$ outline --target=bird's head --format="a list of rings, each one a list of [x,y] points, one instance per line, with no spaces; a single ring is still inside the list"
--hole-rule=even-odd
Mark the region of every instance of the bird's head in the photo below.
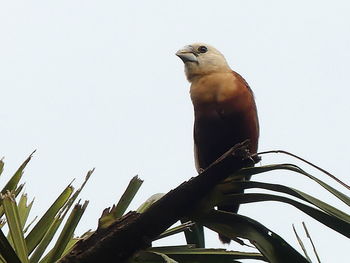
[[[195,44],[188,45],[177,51],[176,54],[185,64],[185,71],[187,79],[191,82],[195,77],[216,72],[227,72],[231,71],[231,70],[227,63],[225,58],[218,50],[211,46],[203,43],[193,43]]]

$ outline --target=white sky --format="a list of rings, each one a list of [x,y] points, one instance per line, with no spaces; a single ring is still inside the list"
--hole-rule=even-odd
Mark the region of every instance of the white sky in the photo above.
[[[215,1],[125,1],[0,1],[0,97],[1,143],[0,156],[5,156],[6,167],[4,181],[35,148],[37,152],[25,173],[26,189],[30,196],[36,198],[33,214],[40,214],[75,176],[80,183],[89,168],[97,168],[81,197],[91,201],[78,230],[78,234],[95,227],[102,210],[118,199],[133,175],[138,174],[145,182],[132,205],[133,210],[154,193],[166,192],[195,175],[192,147],[192,131],[193,113],[182,63],[174,54],[181,46],[199,41],[214,45],[225,55],[232,68],[244,76],[255,92],[259,113],[261,128],[260,150],[283,149],[298,154],[330,171],[349,184],[349,146],[350,26],[350,4],[346,1]],[[301,222],[306,221],[323,262],[345,262],[350,244],[348,239],[332,231],[290,206],[267,202],[242,206],[240,212],[262,222],[299,249],[290,224],[295,223],[301,231]],[[319,197],[348,212],[349,208],[333,198],[310,180],[288,173],[277,172],[255,178],[271,182],[278,182],[295,187]],[[263,157],[262,165],[277,162],[298,162],[282,156]],[[207,243],[208,247],[221,246],[214,234],[208,233]],[[183,244],[182,235],[167,241],[163,239],[162,244]],[[320,178],[329,182],[324,175],[304,166]],[[230,249],[242,249],[233,244]]]

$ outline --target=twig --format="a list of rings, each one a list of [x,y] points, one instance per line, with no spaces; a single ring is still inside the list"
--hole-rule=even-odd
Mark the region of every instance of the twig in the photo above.
[[[302,222],[306,235],[309,239],[311,244],[312,244],[313,249],[317,259],[319,263],[321,263],[320,259],[317,252],[316,248],[314,244],[307,228],[305,222]]]
[[[293,230],[296,236],[298,242],[304,253],[306,257],[309,262],[312,262],[307,253],[307,251],[303,243],[296,230],[294,224],[292,224]]]

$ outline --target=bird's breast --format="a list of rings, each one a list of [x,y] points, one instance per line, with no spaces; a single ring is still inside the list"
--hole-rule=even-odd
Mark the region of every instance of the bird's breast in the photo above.
[[[239,83],[235,77],[232,73],[213,73],[208,75],[205,75],[193,81],[190,89],[191,97],[194,107],[199,109],[199,110],[208,108],[211,109],[218,104],[225,104],[225,102],[235,100],[244,90],[240,89]]]

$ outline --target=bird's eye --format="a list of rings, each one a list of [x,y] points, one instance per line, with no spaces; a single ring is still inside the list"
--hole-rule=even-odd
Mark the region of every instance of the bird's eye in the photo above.
[[[200,46],[198,49],[199,52],[202,53],[206,53],[208,50],[206,46]]]

